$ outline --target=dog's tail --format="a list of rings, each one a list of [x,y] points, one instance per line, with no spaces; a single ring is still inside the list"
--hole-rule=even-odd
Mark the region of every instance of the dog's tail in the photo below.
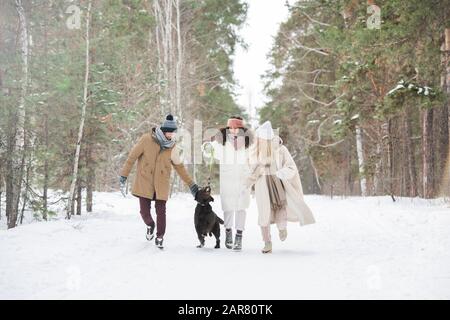
[[[217,217],[217,218],[219,222],[219,223],[223,225],[224,223],[224,221],[219,217]]]

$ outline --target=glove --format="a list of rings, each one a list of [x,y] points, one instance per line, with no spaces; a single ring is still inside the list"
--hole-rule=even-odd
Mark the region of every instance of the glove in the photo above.
[[[200,188],[199,187],[196,183],[194,183],[189,186],[191,194],[195,197]]]
[[[126,192],[126,186],[125,186],[127,179],[127,178],[128,177],[120,176],[119,180],[120,190],[123,196],[126,197],[125,190]]]

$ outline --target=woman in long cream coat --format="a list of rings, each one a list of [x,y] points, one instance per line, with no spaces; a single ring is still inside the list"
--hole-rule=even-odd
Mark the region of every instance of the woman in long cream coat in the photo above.
[[[255,186],[255,195],[258,211],[258,223],[261,228],[263,239],[266,245],[261,252],[269,254],[272,250],[272,245],[270,231],[270,225],[276,223],[279,230],[280,239],[283,241],[287,238],[287,222],[298,222],[301,226],[311,224],[315,222],[312,212],[303,199],[303,192],[300,177],[295,163],[287,148],[282,143],[280,138],[274,134],[271,124],[268,120],[256,130],[256,143],[251,147],[250,156],[251,174],[247,180],[247,187]],[[282,209],[276,211],[272,209],[271,197],[267,178],[268,174],[281,180],[285,204]]]

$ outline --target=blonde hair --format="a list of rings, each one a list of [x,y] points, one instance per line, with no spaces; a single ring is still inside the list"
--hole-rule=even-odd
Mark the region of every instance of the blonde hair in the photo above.
[[[266,165],[271,164],[273,156],[272,144],[272,140],[266,140],[258,138],[256,142],[256,158],[258,162],[258,163]]]

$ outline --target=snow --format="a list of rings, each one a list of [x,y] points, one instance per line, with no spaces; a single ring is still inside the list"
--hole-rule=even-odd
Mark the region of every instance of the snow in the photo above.
[[[406,88],[405,85],[406,84],[404,80],[400,80],[396,87],[390,90],[387,94],[388,96],[393,94],[397,92],[399,90],[407,88],[409,90],[413,91],[413,90],[417,91],[417,94],[420,95],[428,96],[433,94],[433,89],[430,87],[426,86],[422,87],[423,86],[417,86],[413,83],[407,84]]]
[[[189,194],[177,194],[168,201],[168,224],[164,252],[157,249],[152,242],[145,241],[145,227],[140,218],[137,199],[129,195],[126,199],[118,193],[96,193],[94,199],[95,212],[68,220],[58,219],[48,222],[30,223],[11,230],[0,230],[0,299],[317,299],[450,299],[450,207],[443,199],[432,200],[401,198],[394,204],[389,197],[349,198],[331,198],[323,196],[306,196],[305,200],[311,207],[318,222],[314,225],[301,227],[289,223],[287,242],[280,242],[273,227],[274,253],[267,255],[260,254],[262,243],[259,229],[256,224],[257,214],[254,198],[248,213],[247,226],[243,240],[244,248],[243,252],[233,252],[224,248],[215,251],[213,238],[207,238],[207,248],[198,249],[193,223],[194,202]],[[216,195],[213,207],[221,216],[220,197]]]
[[[405,88],[404,85],[403,81],[402,83],[401,81],[398,85],[397,83],[397,86],[389,91],[387,95],[391,95],[397,91]]]

